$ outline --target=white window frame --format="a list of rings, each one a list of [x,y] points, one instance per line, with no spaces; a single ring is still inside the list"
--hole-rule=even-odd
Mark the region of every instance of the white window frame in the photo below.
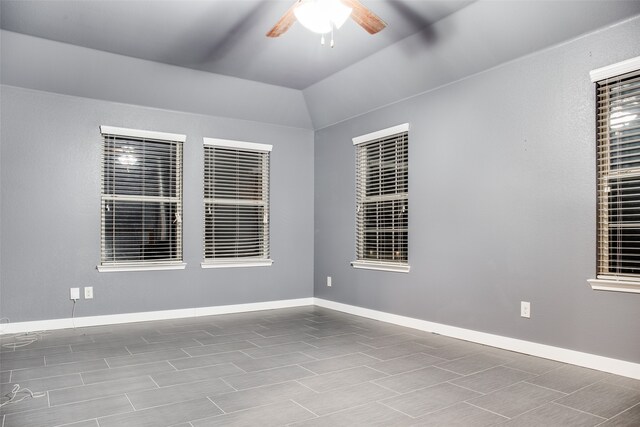
[[[360,211],[363,204],[368,201],[366,195],[362,193],[366,186],[366,165],[362,163],[358,153],[358,146],[362,144],[375,143],[384,139],[392,136],[409,132],[409,124],[405,123],[400,125],[395,126],[378,131],[359,136],[352,139],[353,144],[356,148],[356,255],[356,259],[351,262],[352,267],[359,269],[364,269],[408,273],[410,269],[408,257],[409,250],[408,243],[408,218],[407,221],[407,241],[405,242],[407,255],[407,261],[391,261],[366,259],[360,253],[364,247],[364,225],[362,219],[359,219]],[[409,192],[405,193],[398,193],[392,197],[399,200],[405,200],[408,208],[409,200]],[[408,174],[407,176],[407,186],[408,184]]]
[[[588,282],[594,290],[640,293],[640,277],[626,276],[623,274],[601,274],[599,271],[601,267],[597,265],[597,273],[595,279],[588,279]],[[590,76],[591,80],[595,87],[597,83],[602,82],[606,83],[610,79],[617,79],[628,73],[635,72],[640,70],[640,56],[590,71]],[[607,190],[601,182],[600,172],[598,172],[598,211],[597,216],[599,223],[601,219],[600,209],[604,209],[603,203],[607,204],[603,199]],[[598,256],[597,264],[601,263],[600,258],[604,252],[608,252],[608,246],[600,247],[607,244],[602,242],[602,231],[598,228],[597,248]],[[598,152],[597,154],[598,165],[601,159]],[[596,113],[596,122],[598,118]],[[600,227],[604,227],[601,223]]]
[[[178,230],[176,234],[178,238],[177,246],[180,260],[171,261],[105,261],[104,245],[105,235],[105,212],[108,204],[118,200],[127,201],[154,201],[159,198],[154,196],[135,196],[112,194],[104,194],[105,181],[104,172],[104,165],[101,169],[102,182],[101,187],[101,260],[96,268],[100,272],[142,271],[149,270],[172,270],[183,269],[187,266],[183,259],[182,207],[183,209],[182,197],[183,177],[182,158],[183,144],[186,140],[186,135],[108,126],[100,126],[100,131],[103,137],[103,144],[102,162],[105,161],[106,138],[111,137],[133,138],[143,140],[152,140],[156,142],[164,142],[177,144],[175,163],[176,183],[176,196],[167,201],[177,204],[176,222]]]
[[[223,139],[203,137],[204,150],[220,148],[242,151],[248,151],[253,153],[266,154],[262,156],[262,198],[254,200],[237,200],[228,198],[220,199],[207,198],[205,193],[207,184],[207,162],[207,155],[203,156],[205,162],[203,179],[205,191],[203,191],[203,255],[202,268],[260,267],[273,265],[273,261],[270,256],[270,153],[273,147],[268,144],[257,143]],[[206,258],[207,246],[214,243],[207,240],[207,228],[213,225],[207,223],[207,217],[206,210],[214,203],[221,203],[229,205],[241,205],[246,204],[262,206],[264,210],[264,227],[262,231],[262,257],[244,257]],[[215,186],[215,182],[210,183]]]

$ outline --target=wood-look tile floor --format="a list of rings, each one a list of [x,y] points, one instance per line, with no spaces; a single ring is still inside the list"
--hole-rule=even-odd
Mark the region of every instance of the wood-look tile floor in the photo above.
[[[9,393],[16,384],[42,396],[0,407],[2,427],[72,426],[76,427],[147,426],[474,426],[640,426],[640,381],[405,328],[317,307],[312,306],[268,311],[45,332],[35,343],[14,350],[4,347],[0,355],[0,394]],[[15,341],[16,336],[3,336],[0,341],[3,345]]]

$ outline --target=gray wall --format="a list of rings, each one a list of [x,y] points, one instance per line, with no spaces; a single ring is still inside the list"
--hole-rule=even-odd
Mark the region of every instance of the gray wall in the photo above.
[[[0,212],[1,259],[0,282],[0,313],[14,322],[70,317],[72,304],[69,299],[69,287],[94,286],[95,300],[79,300],[75,316],[84,316],[223,305],[311,297],[313,260],[313,132],[306,129],[157,109],[50,93],[2,85],[1,90],[1,122],[0,181],[2,185]],[[186,270],[140,272],[100,273],[95,269],[100,257],[100,176],[101,144],[100,125],[106,125],[187,134],[184,146],[184,258],[187,263]],[[202,269],[202,198],[203,136],[273,144],[271,163],[271,251],[274,264],[270,267],[219,269]]]
[[[640,17],[627,22],[505,64],[395,104],[315,131],[315,297],[444,324],[631,361],[640,363],[640,294],[592,291],[586,280],[595,276],[595,158],[594,89],[588,73],[592,69],[640,55]],[[350,138],[405,122],[410,122],[410,274],[355,270],[348,265],[354,256],[354,149]],[[531,320],[519,317],[520,300],[531,301]],[[333,287],[325,287],[329,274],[333,280]]]

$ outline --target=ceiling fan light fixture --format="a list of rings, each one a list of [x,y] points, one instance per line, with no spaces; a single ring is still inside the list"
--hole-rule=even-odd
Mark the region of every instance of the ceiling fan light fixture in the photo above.
[[[294,10],[295,17],[304,27],[313,32],[320,34],[324,34],[329,32],[334,28],[339,28],[344,24],[351,14],[352,8],[346,6],[339,0],[302,0]]]

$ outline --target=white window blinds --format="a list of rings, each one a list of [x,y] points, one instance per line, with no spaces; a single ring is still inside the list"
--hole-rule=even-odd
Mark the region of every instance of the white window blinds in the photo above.
[[[356,260],[351,264],[355,267],[408,272],[408,209],[409,205],[408,168],[408,123],[353,139],[356,149]]]
[[[271,145],[205,138],[204,145],[204,256],[203,267],[230,267],[271,265],[269,241],[269,165]]]
[[[598,279],[611,279],[640,280],[640,70],[636,70],[620,75],[606,78],[596,82],[597,98],[597,194],[598,230],[597,269]]]
[[[186,136],[180,135],[101,126],[101,131],[103,138],[101,224],[101,262],[98,267],[99,271],[130,270],[153,268],[185,268],[182,259],[182,147]]]

